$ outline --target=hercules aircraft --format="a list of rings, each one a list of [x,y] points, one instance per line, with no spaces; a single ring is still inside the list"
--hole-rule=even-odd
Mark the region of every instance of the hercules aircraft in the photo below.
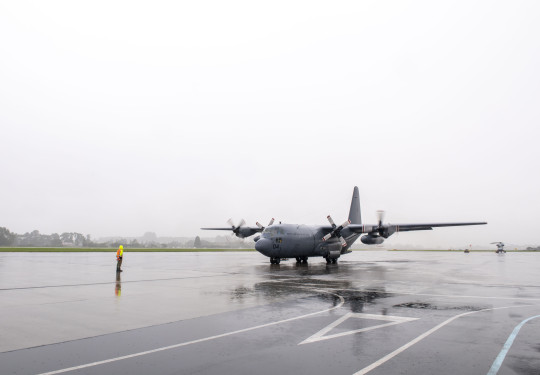
[[[441,227],[479,225],[488,224],[484,222],[433,223],[413,224],[383,224],[384,211],[377,211],[378,217],[378,224],[362,224],[361,217],[358,187],[354,187],[348,220],[337,226],[329,214],[327,218],[331,225],[317,225],[279,224],[273,225],[273,219],[266,228],[257,222],[257,227],[244,227],[244,220],[236,227],[229,218],[230,228],[200,228],[207,230],[232,230],[234,234],[241,238],[250,236],[258,232],[263,232],[254,238],[256,250],[270,258],[271,264],[279,264],[282,258],[296,258],[297,262],[307,263],[308,257],[316,257],[321,256],[326,259],[327,263],[336,263],[340,256],[351,252],[349,249],[356,240],[363,234],[361,242],[368,245],[380,244],[394,233],[410,231],[431,230],[435,227]]]

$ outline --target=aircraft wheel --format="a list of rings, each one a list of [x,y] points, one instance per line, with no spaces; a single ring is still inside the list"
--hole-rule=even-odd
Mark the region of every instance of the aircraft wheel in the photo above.
[[[332,259],[328,258],[326,258],[326,262],[327,264],[331,264],[332,263]]]
[[[333,258],[335,259],[332,259],[332,263],[335,264],[337,263],[337,258]]]
[[[270,259],[270,263],[273,264],[275,264],[275,260],[272,256]]]
[[[304,263],[308,263],[308,257],[302,257],[302,262]]]
[[[280,257],[276,257],[274,261],[276,265],[277,264],[280,264],[280,259],[281,261]]]
[[[296,263],[300,263],[301,262],[301,258],[300,257],[296,257]]]

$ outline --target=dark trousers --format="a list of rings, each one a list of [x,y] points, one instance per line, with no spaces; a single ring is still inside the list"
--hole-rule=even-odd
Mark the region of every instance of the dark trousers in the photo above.
[[[119,257],[117,261],[117,266],[116,270],[117,272],[121,270],[122,258],[123,257]]]

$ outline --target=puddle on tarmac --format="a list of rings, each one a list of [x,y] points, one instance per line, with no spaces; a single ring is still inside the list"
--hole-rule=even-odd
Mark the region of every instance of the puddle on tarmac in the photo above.
[[[414,309],[437,310],[450,310],[471,311],[479,311],[488,307],[482,306],[469,306],[471,305],[454,306],[436,305],[428,303],[418,302],[409,302],[395,305],[392,307],[399,308],[410,308]]]

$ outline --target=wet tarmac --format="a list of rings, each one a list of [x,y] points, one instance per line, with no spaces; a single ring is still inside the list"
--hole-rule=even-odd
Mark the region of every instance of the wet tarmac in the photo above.
[[[116,276],[114,253],[30,254],[0,253],[0,374],[293,374],[540,374],[540,253],[509,253],[357,252],[343,256],[337,265],[329,265],[321,258],[314,258],[306,265],[289,260],[273,266],[259,253],[130,253],[126,250],[122,273]]]

